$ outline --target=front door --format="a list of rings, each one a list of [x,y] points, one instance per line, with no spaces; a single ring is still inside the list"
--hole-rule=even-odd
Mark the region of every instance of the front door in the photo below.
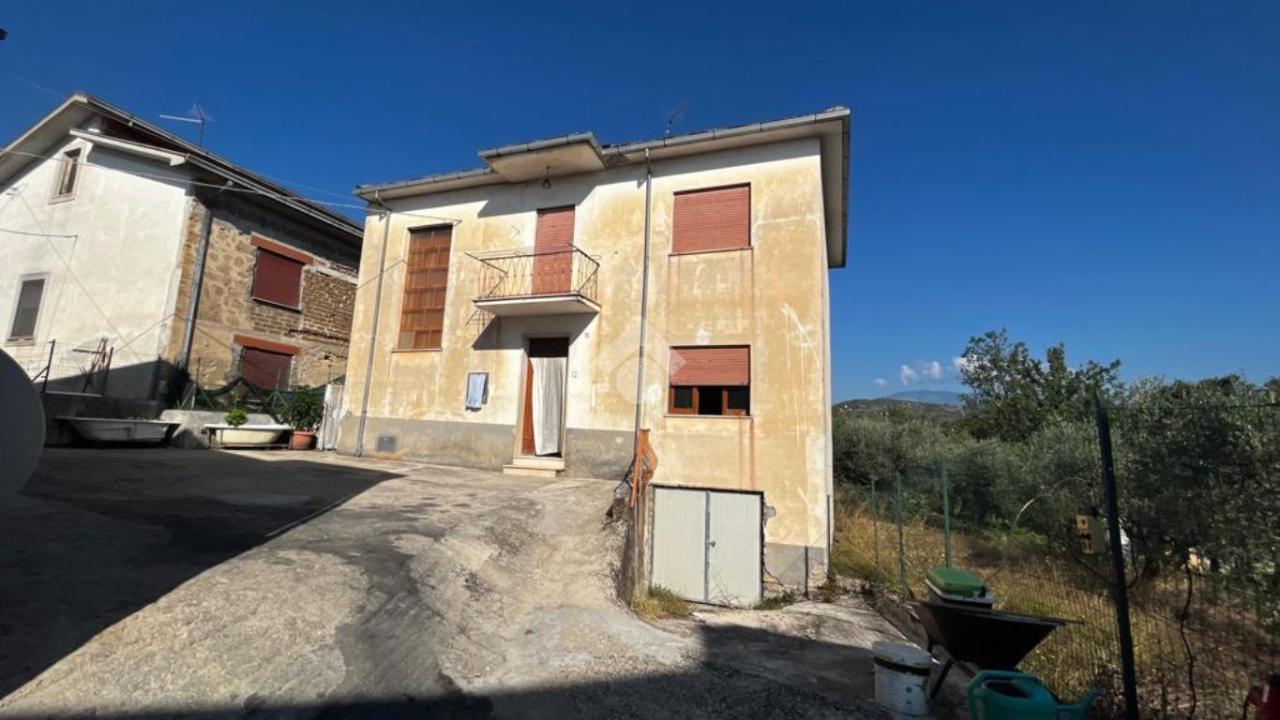
[[[563,294],[571,291],[572,256],[575,217],[574,206],[538,210],[532,273],[532,294]]]
[[[563,451],[564,405],[566,395],[567,365],[569,338],[530,338],[528,342],[524,398],[522,416],[521,455],[561,456]]]

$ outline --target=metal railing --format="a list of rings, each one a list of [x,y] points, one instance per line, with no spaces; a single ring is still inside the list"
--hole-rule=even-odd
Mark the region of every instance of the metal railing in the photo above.
[[[501,251],[468,255],[482,264],[478,300],[507,299],[556,295],[576,295],[596,303],[598,295],[598,261],[575,246],[564,250],[546,251]]]
[[[113,357],[113,347],[109,346],[106,339],[96,339],[79,345],[53,340],[38,344],[5,346],[5,350],[27,373],[42,392],[71,392],[83,394],[106,395]]]

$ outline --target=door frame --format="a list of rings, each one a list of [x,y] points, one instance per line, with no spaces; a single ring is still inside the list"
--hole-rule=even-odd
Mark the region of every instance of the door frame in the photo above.
[[[661,489],[692,491],[707,494],[705,509],[707,515],[703,543],[703,598],[694,602],[710,603],[707,583],[709,558],[710,508],[710,493],[728,493],[757,496],[760,506],[760,524],[758,529],[759,577],[760,581],[757,590],[760,598],[764,597],[763,587],[766,573],[765,562],[765,537],[764,526],[768,518],[765,511],[764,490],[749,490],[665,483],[649,483],[652,494],[648,500],[649,507],[656,510],[656,492]],[[655,561],[655,546],[656,536],[654,532],[656,514],[651,509],[646,520],[648,561],[646,570],[648,585],[652,586]]]
[[[539,456],[532,452],[525,452],[525,432],[531,417],[532,370],[530,350],[532,340],[558,340],[563,339],[565,343],[566,379],[562,401],[560,459],[565,456],[570,373],[569,358],[573,339],[572,335],[560,333],[535,333],[523,335],[522,339],[521,390],[520,390],[513,457],[520,458],[556,457],[554,456]]]

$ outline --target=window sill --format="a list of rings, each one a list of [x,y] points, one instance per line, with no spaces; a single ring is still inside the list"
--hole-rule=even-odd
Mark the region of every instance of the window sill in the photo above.
[[[390,351],[394,354],[432,353],[442,352],[442,348],[394,348]]]
[[[749,252],[753,250],[753,245],[739,247],[721,248],[705,250],[683,251],[672,251],[668,253],[669,257],[677,257],[701,255],[716,254],[736,252]]]
[[[49,203],[50,205],[66,203],[72,201],[77,197],[74,193],[69,195],[57,196],[50,198]]]
[[[753,415],[709,415],[673,413],[667,412],[663,417],[670,418],[707,419],[719,420],[723,419],[734,420],[749,420],[753,418]]]
[[[5,345],[10,346],[34,346],[37,344],[34,337],[11,337],[6,339]]]
[[[303,312],[300,306],[292,306],[285,304],[276,302],[262,298],[252,296],[251,298],[254,302],[271,307],[297,313]]]

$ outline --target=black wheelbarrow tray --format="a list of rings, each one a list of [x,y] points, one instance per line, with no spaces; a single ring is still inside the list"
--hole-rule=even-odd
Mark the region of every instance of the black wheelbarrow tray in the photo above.
[[[967,607],[951,603],[922,601],[911,604],[928,637],[927,649],[931,652],[936,644],[946,651],[947,660],[930,694],[936,694],[953,664],[958,661],[974,665],[981,669],[1012,670],[1055,629],[1071,621],[1062,619]]]

